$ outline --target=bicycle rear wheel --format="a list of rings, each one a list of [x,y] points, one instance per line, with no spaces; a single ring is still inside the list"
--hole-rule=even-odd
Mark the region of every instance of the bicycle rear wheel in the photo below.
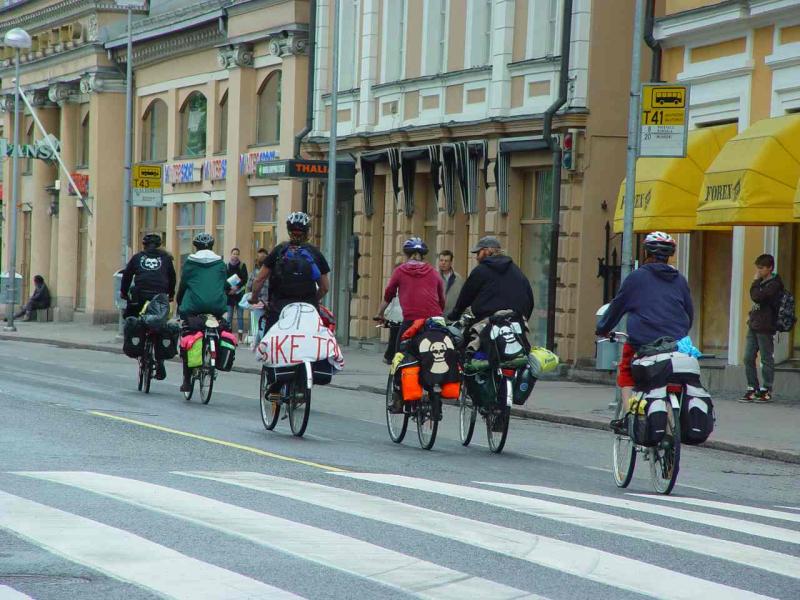
[[[302,437],[306,430],[309,417],[311,397],[311,392],[308,388],[305,376],[305,370],[289,386],[289,396],[287,408],[291,431],[297,437]]]
[[[441,411],[441,400],[437,394],[427,394],[419,401],[416,415],[418,439],[421,447],[426,450],[432,449],[436,439],[439,421],[436,417]],[[439,403],[438,412],[436,405],[437,401]]]
[[[498,453],[502,452],[507,439],[510,417],[510,409],[507,405],[502,407],[493,409],[485,415],[487,431],[487,439],[490,450],[494,453]]]
[[[260,410],[262,422],[266,430],[273,430],[276,425],[280,415],[280,402],[273,402],[269,400],[269,384],[266,373],[266,368],[262,366],[260,385]]]
[[[477,415],[477,408],[472,399],[468,394],[466,390],[466,386],[462,383],[459,399],[459,422],[460,438],[463,446],[467,446],[470,444],[474,431]]]
[[[616,485],[621,488],[626,488],[629,484],[633,476],[636,460],[636,456],[635,445],[632,439],[627,435],[615,434],[612,448],[613,468],[613,474]],[[622,418],[624,414],[621,402],[618,403],[615,415],[616,420]]]
[[[211,350],[207,345],[203,351],[203,362],[201,367],[199,367],[199,383],[200,399],[203,404],[209,404],[213,390],[214,382],[216,374],[215,369],[211,364]]]
[[[394,388],[394,377],[391,373],[388,379],[386,391],[386,416],[387,426],[391,440],[396,443],[401,443],[403,440],[407,431],[409,416],[405,411],[400,413],[390,412],[394,409],[395,394],[397,393]]]
[[[667,426],[664,438],[660,444],[648,450],[650,454],[650,464],[651,478],[654,488],[658,493],[666,495],[670,494],[677,480],[679,470],[680,452],[680,408],[673,408],[668,414]]]
[[[149,338],[145,345],[146,366],[144,374],[144,393],[149,394],[156,364],[154,344]]]
[[[146,362],[145,355],[143,355],[138,358],[138,385],[137,387],[138,391],[142,391],[144,386],[145,374],[146,368]]]

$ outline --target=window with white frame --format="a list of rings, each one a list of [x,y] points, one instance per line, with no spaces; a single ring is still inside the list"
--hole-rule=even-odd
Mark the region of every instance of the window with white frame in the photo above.
[[[556,56],[560,51],[560,37],[562,22],[562,10],[563,0],[530,0],[528,15],[526,58],[539,58]]]
[[[406,29],[407,23],[408,0],[384,0],[383,7],[384,20],[383,26],[381,82],[390,82],[402,79],[405,71],[405,50],[407,35]]]
[[[423,36],[424,42],[422,71],[424,75],[433,75],[446,72],[448,31],[447,33],[449,0],[426,0],[424,9]]]
[[[338,50],[339,54],[339,67],[338,90],[350,90],[358,86],[357,80],[358,72],[358,53],[360,33],[360,0],[342,0],[341,6],[339,40]]]
[[[467,38],[465,52],[465,68],[488,65],[490,61],[491,51],[492,13],[492,0],[469,0],[467,18]]]

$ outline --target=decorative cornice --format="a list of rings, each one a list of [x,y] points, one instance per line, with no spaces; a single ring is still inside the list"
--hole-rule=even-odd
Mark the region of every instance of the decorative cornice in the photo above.
[[[99,12],[125,12],[112,0],[65,0],[22,15],[14,16],[3,20],[0,26],[0,34],[10,29],[16,27],[34,30],[67,20],[72,19]],[[7,13],[13,13],[15,9],[11,8]]]
[[[212,48],[224,39],[225,35],[215,25],[201,29],[177,33],[169,37],[160,39],[151,43],[134,48],[133,55],[133,63],[136,67],[140,67],[182,54],[197,51],[201,49]],[[115,60],[120,64],[124,64],[127,59],[125,50],[121,49],[115,53]]]
[[[14,113],[15,94],[5,94],[1,97],[0,104],[0,110],[4,113]],[[24,112],[24,103],[20,100],[20,112]]]
[[[240,44],[219,48],[218,51],[218,63],[220,68],[227,69],[250,67],[254,67],[254,56],[252,46],[248,44]]]
[[[136,39],[150,31],[158,30],[165,25],[175,25],[181,21],[207,13],[211,13],[222,8],[227,2],[223,0],[207,0],[198,2],[189,5],[136,20],[133,24],[134,43],[142,43]],[[118,47],[119,43],[127,40],[127,33],[123,30],[122,34],[117,34],[106,42],[112,47]]]
[[[83,94],[100,93],[125,93],[125,81],[121,77],[99,73],[89,73],[82,77],[80,83],[80,91]]]
[[[31,104],[35,107],[56,106],[49,98],[48,88],[44,88],[42,89],[36,89],[28,94],[30,99]]]
[[[305,55],[308,51],[308,32],[297,30],[285,30],[270,35],[268,48],[271,55],[281,57],[297,55]]]
[[[80,84],[76,82],[72,83],[56,83],[51,85],[48,90],[48,96],[51,102],[53,102],[61,106],[68,103],[74,103],[78,101],[80,96]]]

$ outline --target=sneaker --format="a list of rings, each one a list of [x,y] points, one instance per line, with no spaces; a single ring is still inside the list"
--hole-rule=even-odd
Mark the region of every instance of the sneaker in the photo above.
[[[156,368],[156,372],[155,376],[156,380],[165,380],[167,376],[166,368],[163,361],[159,361]]]
[[[754,403],[767,403],[772,402],[772,395],[770,389],[762,389],[754,396]]]
[[[610,422],[610,427],[613,432],[619,435],[627,435],[627,420],[623,418],[624,419],[615,419]]]
[[[748,387],[746,392],[744,396],[737,401],[744,403],[752,403],[757,398],[758,392],[755,388]]]
[[[274,403],[279,403],[281,400],[281,395],[280,391],[275,391],[277,392],[269,392],[267,396],[268,401]]]

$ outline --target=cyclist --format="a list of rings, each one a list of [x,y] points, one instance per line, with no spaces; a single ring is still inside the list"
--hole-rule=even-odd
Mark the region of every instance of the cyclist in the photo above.
[[[404,333],[415,320],[426,319],[431,317],[442,316],[446,300],[443,281],[437,270],[423,260],[428,251],[428,247],[420,237],[413,237],[406,240],[402,247],[407,260],[395,269],[385,289],[383,300],[373,320],[385,322],[385,311],[397,294],[403,317],[402,323],[397,335],[398,343]]]
[[[631,361],[639,347],[665,336],[678,340],[687,336],[693,321],[693,305],[687,280],[674,267],[668,264],[669,258],[675,254],[676,242],[669,234],[657,231],[647,234],[644,244],[646,257],[643,265],[628,276],[595,329],[598,336],[607,336],[624,315],[628,315],[627,328],[629,337],[623,348],[618,370],[617,384],[621,389],[623,406],[627,406],[627,402],[632,394],[634,382],[631,372]]]
[[[484,236],[471,250],[479,264],[471,271],[459,295],[454,308],[447,317],[450,321],[457,321],[469,306],[477,322],[481,321],[502,310],[511,310],[529,321],[534,305],[533,291],[527,278],[510,257],[504,255],[499,240],[493,236]]]
[[[308,242],[311,219],[309,215],[303,212],[292,212],[287,218],[286,223],[289,240],[278,244],[265,258],[253,283],[249,303],[257,304],[263,286],[268,280],[268,301],[264,331],[268,331],[278,321],[281,311],[289,304],[300,302],[311,304],[319,311],[319,302],[327,293],[330,287],[329,278],[330,268],[325,258],[318,248]]]
[[[223,258],[213,252],[214,237],[207,233],[199,233],[192,241],[197,252],[189,255],[183,266],[177,297],[179,315],[186,325],[193,316],[211,314],[221,320],[227,309],[227,290],[230,286],[227,281],[227,268]],[[191,371],[183,358],[183,382],[180,391],[191,391]]]
[[[143,304],[159,294],[167,294],[171,303],[175,299],[176,275],[172,256],[167,252],[161,249],[162,239],[158,233],[148,233],[143,236],[142,241],[143,250],[137,253],[130,259],[123,272],[120,293],[120,297],[128,302],[123,317],[138,316]],[[163,360],[158,360],[155,379],[160,380],[167,378]]]

